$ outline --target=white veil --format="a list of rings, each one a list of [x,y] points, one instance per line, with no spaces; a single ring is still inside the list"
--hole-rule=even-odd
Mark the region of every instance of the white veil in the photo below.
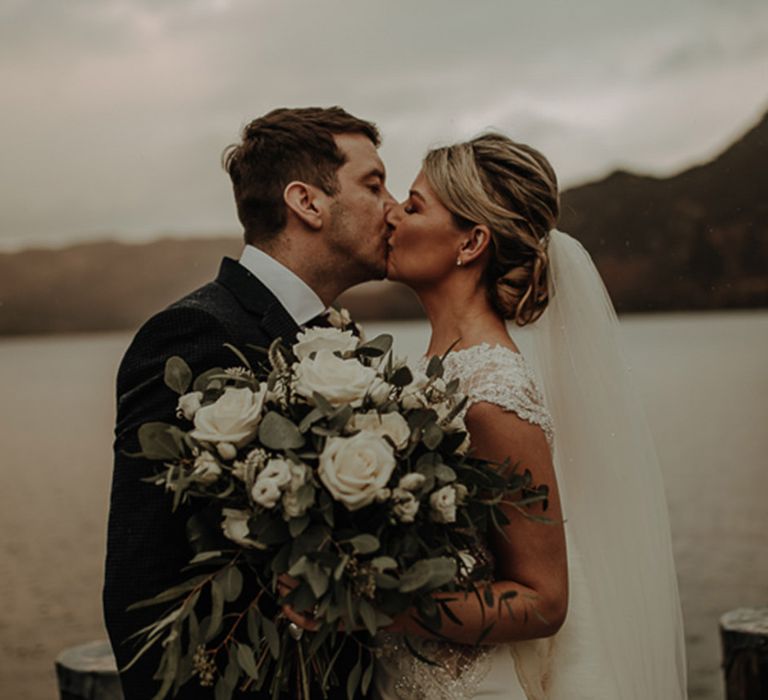
[[[541,380],[543,394],[555,426],[555,465],[565,518],[569,557],[570,599],[568,618],[557,636],[522,648],[515,655],[519,674],[531,697],[552,700],[598,699],[623,700],[679,700],[687,696],[683,629],[664,487],[651,436],[620,347],[618,322],[611,301],[591,258],[576,239],[553,229],[548,242],[550,303],[542,318],[532,326],[533,354],[530,358]],[[543,687],[539,686],[540,673],[544,672]]]

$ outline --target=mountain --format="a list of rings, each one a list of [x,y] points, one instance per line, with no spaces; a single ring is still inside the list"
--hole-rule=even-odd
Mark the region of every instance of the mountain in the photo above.
[[[85,243],[58,250],[32,249],[16,253],[0,254],[0,335],[61,332],[113,330],[136,328],[152,314],[215,277],[222,256],[238,257],[243,241],[238,237],[216,237],[207,239],[166,239],[144,244],[128,244],[113,242]],[[415,295],[402,285],[385,282],[370,282],[348,292],[339,299],[360,320],[375,318],[414,318],[422,313]]]
[[[768,306],[768,117],[767,113],[760,122],[727,150],[712,161],[668,178],[648,177],[617,171],[605,179],[566,191],[562,196],[560,228],[578,238],[593,256],[619,311],[707,309]]]
[[[715,160],[664,179],[618,171],[603,179],[563,192],[560,228],[578,238],[591,253],[620,312],[709,309],[768,306],[768,147],[768,115]],[[0,334],[88,331],[136,328],[146,317],[215,276],[222,255],[237,256],[242,243],[238,237],[214,237],[207,239],[166,239],[144,244],[109,242],[81,244],[58,250],[31,250],[0,254]],[[340,298],[358,319],[419,317],[423,314],[414,294],[401,285],[385,282],[362,284]]]

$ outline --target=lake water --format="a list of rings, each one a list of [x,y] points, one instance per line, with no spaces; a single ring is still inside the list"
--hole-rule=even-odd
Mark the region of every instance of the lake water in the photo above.
[[[92,335],[5,339],[0,342],[0,456],[0,697],[18,700],[46,700],[57,696],[52,660],[63,647],[103,637],[100,598],[111,462],[114,374],[131,335],[110,333]],[[686,628],[691,698],[712,700],[722,698],[717,617],[732,608],[768,604],[768,509],[765,498],[768,481],[768,311],[634,316],[621,321],[627,352],[645,403],[666,481]],[[367,323],[368,336],[383,331],[395,334],[399,354],[417,358],[427,345],[427,327],[422,323]]]

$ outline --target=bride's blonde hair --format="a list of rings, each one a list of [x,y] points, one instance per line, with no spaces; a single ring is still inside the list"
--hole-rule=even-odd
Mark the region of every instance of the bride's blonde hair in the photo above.
[[[490,301],[500,314],[522,326],[535,321],[544,311],[548,302],[547,276],[548,270],[547,241],[549,231],[556,227],[559,214],[559,195],[556,175],[548,161],[539,151],[497,133],[486,133],[467,142],[430,150],[423,163],[423,171],[433,190],[461,228],[468,228],[476,224],[486,224],[491,232],[492,242],[491,257],[484,274]]]

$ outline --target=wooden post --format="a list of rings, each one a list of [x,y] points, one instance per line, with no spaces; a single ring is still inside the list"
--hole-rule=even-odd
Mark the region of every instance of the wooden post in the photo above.
[[[123,695],[112,650],[107,641],[95,641],[66,649],[60,653],[55,662],[61,700],[123,700]]]
[[[743,608],[730,611],[721,617],[720,625],[726,692],[726,700],[765,700],[768,696],[768,607],[755,609]]]

